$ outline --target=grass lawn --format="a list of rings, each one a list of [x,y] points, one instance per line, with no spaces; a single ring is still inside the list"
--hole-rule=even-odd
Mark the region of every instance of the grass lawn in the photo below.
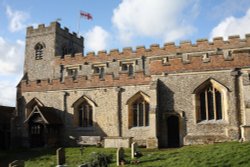
[[[139,149],[143,154],[143,156],[137,160],[141,162],[137,165],[125,165],[128,166],[136,166],[151,167],[160,166],[164,167],[168,166],[173,167],[200,167],[204,166],[209,167],[250,167],[250,142],[245,143],[231,142],[227,143],[222,143],[218,144],[206,145],[186,146],[181,148],[173,149]],[[39,149],[27,149],[7,151],[0,151],[0,167],[4,167],[13,160],[17,159],[21,159],[25,160],[25,167],[56,167],[56,149]],[[86,147],[83,151],[83,155],[80,154],[80,148],[66,148],[66,160],[69,167],[76,167],[80,164],[87,161],[90,156],[92,152],[99,152],[113,155],[113,163],[109,166],[116,166],[115,159],[116,161],[116,149],[109,149],[90,147]],[[130,162],[130,149],[125,149],[126,156],[126,160]]]

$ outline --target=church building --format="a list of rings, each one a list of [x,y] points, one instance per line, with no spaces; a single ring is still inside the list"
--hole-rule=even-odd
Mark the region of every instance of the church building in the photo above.
[[[27,27],[24,69],[23,77],[17,87],[17,109],[18,121],[17,125],[20,130],[22,145],[32,147],[37,147],[73,144],[69,136],[78,138],[82,136],[99,136],[105,147],[129,146],[132,141],[148,148],[177,147],[184,145],[201,144],[241,140],[250,141],[250,34],[245,35],[244,40],[237,36],[229,36],[227,41],[218,36],[211,41],[200,39],[194,44],[189,41],[182,41],[178,46],[173,43],[166,43],[162,46],[153,43],[148,49],[141,45],[133,49],[128,47],[121,50],[115,49],[108,51],[90,52],[84,55],[84,38],[74,33],[69,32],[68,28],[62,28],[58,22],[53,22],[48,26],[42,24],[35,28]]]

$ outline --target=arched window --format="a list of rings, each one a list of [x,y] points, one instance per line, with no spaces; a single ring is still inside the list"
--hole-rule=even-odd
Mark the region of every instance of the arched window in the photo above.
[[[92,100],[88,97],[84,95],[84,96],[81,97],[72,104],[72,106],[74,109],[74,125],[77,127],[84,127],[82,128],[94,127],[94,124],[95,120],[94,115],[95,107],[97,107],[97,104]]]
[[[138,127],[149,126],[149,113],[150,109],[149,100],[149,96],[141,92],[139,92],[137,93],[127,101],[128,106],[129,118],[129,127]]]
[[[196,94],[196,108],[197,114],[196,114],[198,123],[200,121],[219,120],[225,119],[225,113],[227,101],[227,88],[226,88],[222,85],[216,81],[212,79],[209,79],[202,84],[197,88],[196,89],[194,93]]]
[[[218,120],[222,119],[222,107],[221,94],[217,89],[212,86],[212,84],[210,84],[201,92],[200,93],[200,120]]]
[[[132,111],[133,123],[133,127],[148,126],[149,126],[149,104],[142,98],[139,99],[132,104],[133,108]]]
[[[85,101],[79,106],[78,111],[79,127],[92,127],[93,125],[93,112],[92,107],[91,105],[86,102],[88,101]]]
[[[35,47],[35,59],[38,60],[39,60],[43,58],[43,55],[44,45],[40,43],[37,43]]]

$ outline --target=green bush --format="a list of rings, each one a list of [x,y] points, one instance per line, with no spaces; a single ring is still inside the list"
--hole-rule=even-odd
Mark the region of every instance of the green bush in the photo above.
[[[93,152],[95,153],[92,153],[89,161],[89,166],[92,167],[107,167],[110,162],[111,164],[113,156],[112,154],[97,153]]]

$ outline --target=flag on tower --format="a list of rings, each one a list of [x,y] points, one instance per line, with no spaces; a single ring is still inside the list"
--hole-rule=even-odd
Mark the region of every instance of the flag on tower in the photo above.
[[[91,14],[83,11],[80,11],[80,16],[86,18],[88,20],[92,20],[93,18]]]

